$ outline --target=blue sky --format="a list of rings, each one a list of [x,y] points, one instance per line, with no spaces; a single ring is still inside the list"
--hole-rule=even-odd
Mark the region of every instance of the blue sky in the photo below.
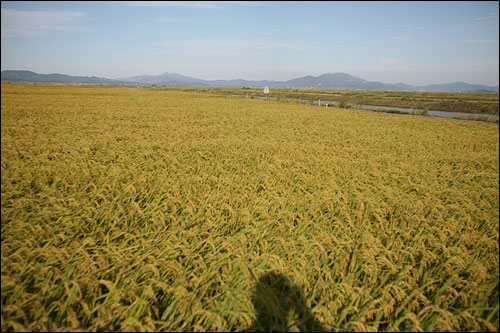
[[[1,1],[1,69],[24,69],[46,74],[51,73],[116,78],[140,75],[157,75],[165,72],[178,73],[204,79],[213,79],[286,80],[306,75],[319,75],[325,73],[344,72],[372,81],[391,83],[401,82],[419,85],[460,81],[490,85],[499,85],[499,2],[449,2],[254,2],[250,1],[204,2],[45,2]]]

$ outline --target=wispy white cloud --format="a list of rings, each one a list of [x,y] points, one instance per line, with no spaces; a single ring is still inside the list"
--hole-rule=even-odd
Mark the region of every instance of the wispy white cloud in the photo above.
[[[465,40],[466,42],[471,43],[497,43],[500,41],[493,39],[477,39],[475,40]]]
[[[175,6],[179,7],[200,8],[208,8],[212,9],[217,7],[216,5],[210,2],[206,1],[194,1],[190,2],[182,1],[127,1],[123,2],[126,6],[135,7],[158,7]]]
[[[1,8],[1,37],[15,37],[38,36],[43,35],[51,31],[65,31],[82,30],[85,28],[74,25],[77,24],[86,13],[71,11],[29,11]]]
[[[490,15],[488,16],[483,16],[475,18],[475,20],[480,21],[488,21],[493,20],[497,17],[497,13],[493,12],[488,14]]]
[[[203,49],[224,48],[230,49],[241,48],[268,49],[275,48],[283,48],[297,50],[302,50],[305,48],[303,46],[264,40],[224,40],[202,39],[195,40],[191,40],[173,41],[158,43],[163,46],[174,47],[197,48]]]
[[[392,39],[397,40],[411,40],[415,39],[413,37],[405,36],[392,36]]]
[[[269,37],[267,36],[271,36],[274,34],[279,30],[275,29],[269,29],[271,30],[261,31],[255,31],[246,33],[243,35],[253,38],[262,36]]]
[[[394,28],[383,28],[384,31],[404,32],[410,32],[422,30],[425,28],[421,26],[413,26],[415,27],[400,28],[402,27]]]
[[[344,44],[330,43],[330,47],[331,46],[335,48],[344,48],[345,46]]]
[[[390,58],[382,57],[380,60],[380,62],[384,65],[392,66],[397,65],[399,65],[401,63],[400,59],[396,58]]]
[[[155,19],[156,22],[167,23],[186,23],[193,22],[193,20],[181,18],[175,17],[159,17]]]
[[[126,6],[137,7],[165,7],[172,6],[192,8],[216,9],[220,9],[225,5],[235,5],[258,6],[265,4],[261,2],[251,1],[125,1],[123,2]]]

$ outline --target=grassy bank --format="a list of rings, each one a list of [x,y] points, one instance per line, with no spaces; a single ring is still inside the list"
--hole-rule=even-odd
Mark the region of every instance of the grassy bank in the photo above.
[[[320,99],[324,101],[337,101],[341,106],[358,105],[370,105],[407,108],[416,109],[422,109],[457,112],[499,115],[499,97],[498,93],[471,92],[459,92],[455,93],[441,92],[421,92],[375,91],[335,90],[322,90],[316,89],[312,90],[300,89],[271,89],[270,96],[284,100],[289,99],[293,99],[299,101],[303,99],[311,101]],[[225,88],[152,87],[155,89],[162,89],[207,92],[228,95],[232,94],[247,95],[250,97],[263,96],[262,89]]]

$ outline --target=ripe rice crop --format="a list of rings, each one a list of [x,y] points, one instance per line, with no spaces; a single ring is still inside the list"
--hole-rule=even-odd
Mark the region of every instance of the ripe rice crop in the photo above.
[[[1,113],[1,331],[224,331],[275,330],[384,331],[499,331],[499,126],[445,119],[433,119],[320,108],[251,99],[237,99],[203,93],[114,87],[2,84]]]

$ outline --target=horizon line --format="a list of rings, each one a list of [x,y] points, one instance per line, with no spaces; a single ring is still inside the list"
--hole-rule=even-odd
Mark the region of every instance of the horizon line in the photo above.
[[[458,83],[462,83],[474,85],[481,85],[491,87],[498,87],[500,83],[493,84],[475,83],[471,83],[464,81],[459,81],[439,83],[421,84],[420,85],[414,84],[409,84],[401,81],[396,83],[391,83],[379,81],[372,81],[364,79],[356,75],[350,74],[346,72],[328,72],[315,76],[310,74],[285,80],[260,79],[256,80],[255,79],[251,80],[242,78],[232,79],[207,79],[185,75],[180,73],[172,72],[164,72],[156,75],[152,74],[147,74],[135,75],[126,77],[112,78],[103,76],[91,75],[76,75],[60,73],[61,72],[44,73],[36,72],[32,70],[22,69],[2,69],[1,72],[8,71],[23,71],[30,72],[41,75],[51,75],[55,74],[62,75],[80,77],[95,77],[103,79],[113,80],[120,81],[124,79],[128,79],[133,77],[146,76],[158,76],[166,74],[175,75],[179,75],[194,79],[206,81],[235,81],[239,80],[248,81],[262,81],[281,82],[285,82],[306,77],[312,77],[316,78],[324,75],[331,74],[344,74],[364,80],[368,82],[375,83],[390,84],[392,85],[403,84],[416,87],[423,87],[433,85],[438,85]]]

